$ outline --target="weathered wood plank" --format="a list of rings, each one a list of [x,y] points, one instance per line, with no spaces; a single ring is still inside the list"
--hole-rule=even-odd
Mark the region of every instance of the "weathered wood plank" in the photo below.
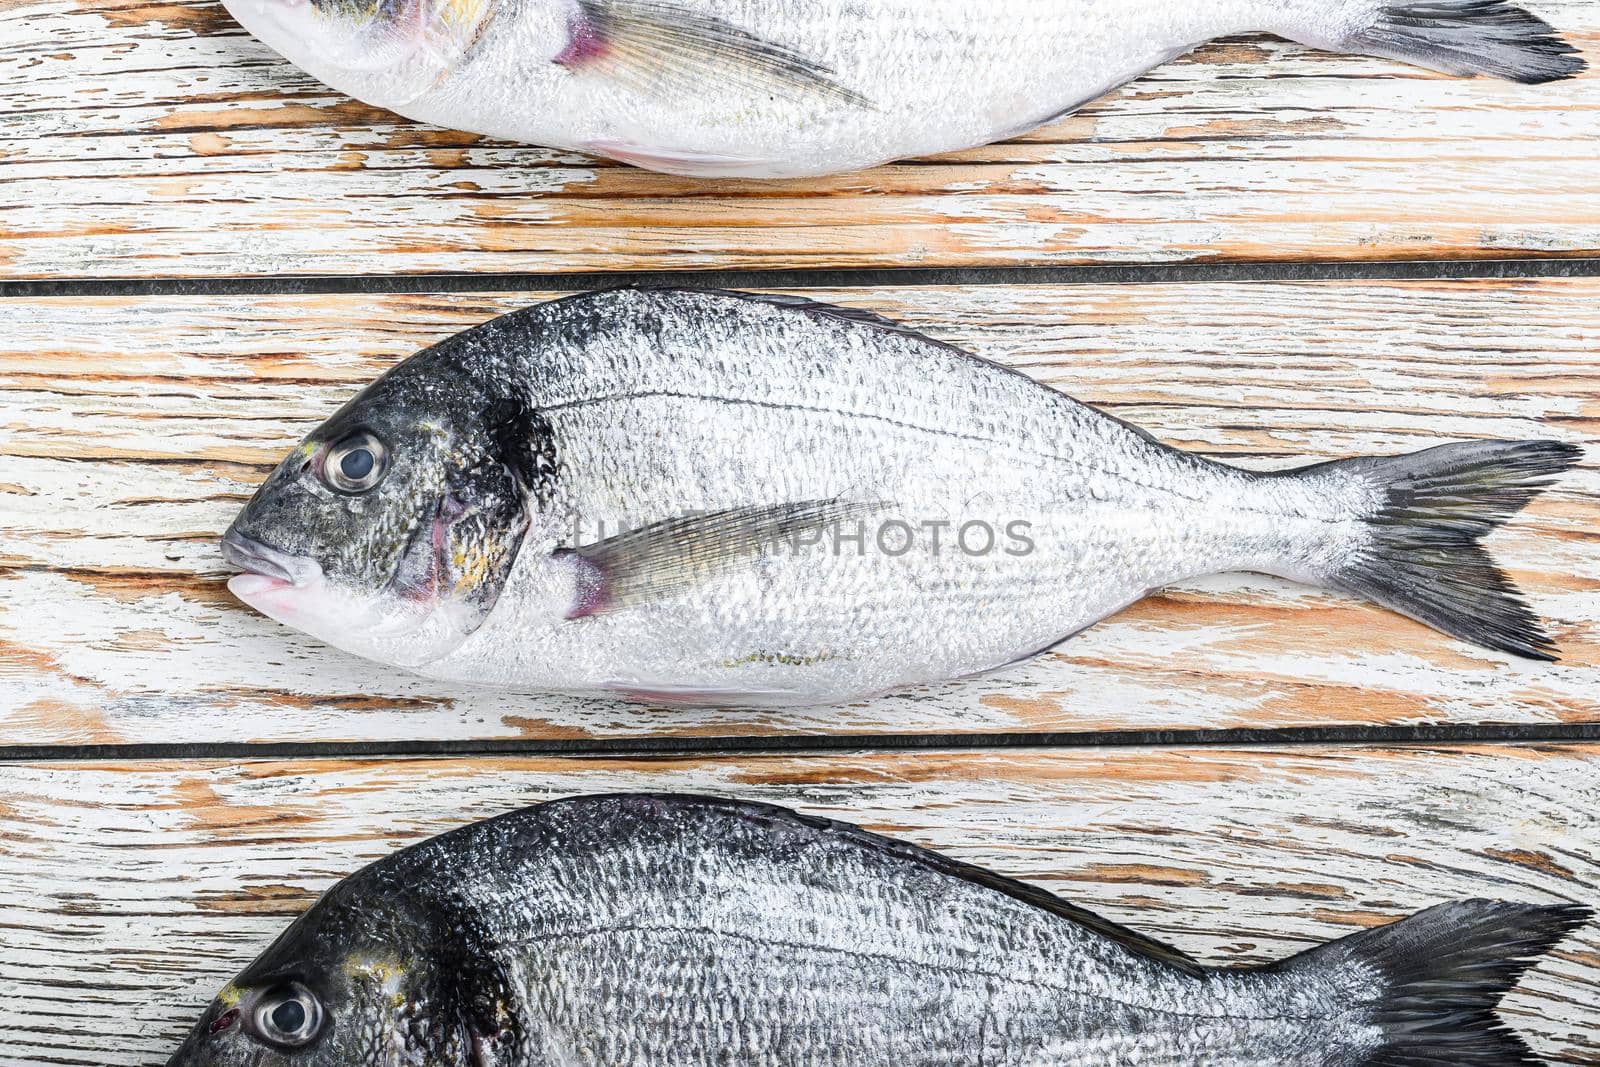
[[[1600,249],[1600,74],[1537,88],[1443,78],[1382,61],[1324,55],[1265,38],[1223,43],[1162,69],[1051,129],[1002,145],[820,181],[711,183],[658,176],[574,156],[424,127],[358,104],[315,83],[243,33],[216,3],[181,0],[25,0],[0,11],[0,265],[0,277],[412,272],[1108,262],[1304,258],[1357,259],[1576,254]],[[1536,0],[1531,5],[1600,60],[1600,6],[1586,0]]]
[[[0,767],[0,988],[0,1064],[142,1065],[161,1062],[199,1006],[332,880],[397,847],[463,823],[558,795],[613,790],[704,791],[781,803],[867,825],[1039,883],[1216,963],[1257,963],[1451,898],[1600,902],[1600,844],[1591,814],[1600,800],[1600,748],[1093,751],[639,763],[542,760],[34,766]],[[1600,928],[1590,928],[1537,971],[1508,1004],[1515,1023],[1555,1062],[1593,1063],[1600,1054],[1600,1009],[1595,1008]]]
[[[255,484],[293,442],[393,360],[538,295],[166,298],[10,301],[0,360],[0,741],[16,743],[612,735],[652,733],[979,730],[1320,725],[1355,723],[1595,721],[1600,718],[1599,476],[1591,460],[1495,539],[1495,548],[1552,624],[1568,660],[1551,668],[1477,652],[1387,612],[1260,577],[1217,578],[1189,584],[1138,606],[1039,659],[988,679],[847,708],[804,712],[665,712],[604,703],[450,689],[365,664],[259,617],[228,597],[216,539]],[[1530,282],[1143,286],[813,293],[880,310],[1039,377],[1181,445],[1261,468],[1358,453],[1397,453],[1456,438],[1549,436],[1584,443],[1600,431],[1600,280]]]

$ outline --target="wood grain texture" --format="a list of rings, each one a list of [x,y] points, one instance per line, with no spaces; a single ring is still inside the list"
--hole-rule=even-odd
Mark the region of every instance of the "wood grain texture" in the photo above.
[[[1385,61],[1320,54],[1266,38],[1223,42],[1161,69],[1054,127],[1008,143],[827,180],[767,183],[691,181],[423,126],[359,104],[312,81],[242,32],[216,3],[194,0],[20,0],[0,9],[0,277],[118,277],[762,267],[1423,258],[1584,254],[1600,248],[1600,73],[1537,88],[1445,78]],[[1600,6],[1589,0],[1529,0],[1596,64],[1600,56]]]
[[[1547,667],[1478,651],[1385,611],[1274,580],[1244,575],[1193,582],[1142,603],[1042,657],[987,679],[847,707],[812,711],[660,711],[612,703],[458,689],[366,664],[254,614],[226,594],[217,538],[253,487],[290,446],[390,363],[460,329],[541,298],[539,293],[489,296],[368,296],[11,300],[0,356],[0,743],[50,743],[606,736],[651,734],[978,731],[1424,723],[1428,722],[1600,722],[1600,478],[1593,455],[1492,543],[1552,627],[1567,660]],[[1399,453],[1454,439],[1541,437],[1592,443],[1600,426],[1600,280],[1473,283],[1258,284],[824,292],[809,295],[879,310],[1031,374],[1187,448],[1263,469],[1346,455]]]
[[[1037,883],[1216,963],[1258,963],[1453,898],[1600,902],[1600,843],[1590,814],[1600,802],[1600,748],[1509,748],[1099,751],[639,763],[547,760],[0,766],[0,909],[6,930],[0,960],[0,1065],[126,1067],[160,1063],[204,1002],[324,888],[362,864],[436,832],[558,795],[616,790],[699,791],[774,802],[856,822]],[[1512,1019],[1554,1063],[1595,1063],[1600,1056],[1600,1012],[1595,995],[1600,929],[1591,926],[1538,970],[1508,1004]]]

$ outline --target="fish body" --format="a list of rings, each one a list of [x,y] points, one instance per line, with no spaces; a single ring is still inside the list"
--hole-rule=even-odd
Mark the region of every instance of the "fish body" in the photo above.
[[[169,1067],[265,1064],[275,1049],[304,1064],[427,1064],[431,1067],[947,1067],[952,1064],[1028,1067],[1352,1066],[1390,1063],[1534,1063],[1524,1044],[1495,1020],[1492,1009],[1527,965],[1587,918],[1585,909],[1470,902],[1446,906],[1261,969],[1213,969],[1038,889],[854,827],[762,805],[680,796],[607,796],[553,802],[456,831],[380,861],[339,883],[222,992]]]
[[[319,79],[362,99],[438,125],[610,157],[660,171],[707,176],[781,177],[843,172],[890,160],[981,145],[1041,126],[1203,42],[1229,34],[1265,30],[1324,48],[1397,57],[1438,69],[1539,81],[1567,76],[1584,66],[1544,22],[1509,3],[1448,0],[1425,4],[1359,0],[1002,0],[488,0],[225,0],[238,21]]]
[[[792,299],[713,292],[620,290],[559,300],[500,318],[417,354],[364,391],[292,452],[243,510],[224,541],[227,556],[246,570],[231,586],[246,603],[346,650],[436,678],[477,684],[691,703],[769,705],[829,703],[989,671],[1048,647],[1160,587],[1196,575],[1247,569],[1348,589],[1390,604],[1462,637],[1526,655],[1548,657],[1549,641],[1476,542],[1575,458],[1575,448],[1551,442],[1464,444],[1403,457],[1260,475],[1192,456],[1026,377],[877,317]],[[341,492],[333,460],[369,457],[352,440],[382,452],[381,481]],[[1429,537],[1454,552],[1422,554]]]

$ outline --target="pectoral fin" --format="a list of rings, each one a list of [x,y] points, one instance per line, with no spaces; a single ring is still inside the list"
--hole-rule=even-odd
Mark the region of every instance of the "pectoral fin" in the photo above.
[[[860,107],[871,107],[865,98],[835,81],[831,69],[804,55],[751,34],[722,19],[689,11],[667,0],[580,0],[570,25],[570,44],[554,61],[570,69],[595,71],[642,90],[672,90],[700,94],[716,83],[763,94],[778,90],[798,95],[821,97]]]
[[[581,592],[568,617],[577,618],[624,609],[669,598],[713,578],[750,565],[764,553],[793,550],[805,543],[804,535],[858,520],[883,508],[883,504],[835,499],[733,509],[674,518],[566,552],[575,557],[582,571]]]

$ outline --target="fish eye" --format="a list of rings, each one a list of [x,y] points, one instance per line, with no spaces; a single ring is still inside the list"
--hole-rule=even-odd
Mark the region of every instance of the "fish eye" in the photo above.
[[[381,482],[388,469],[388,452],[382,441],[370,432],[362,430],[350,434],[333,445],[326,453],[321,468],[323,480],[336,491],[348,494],[358,494],[370,490]]]
[[[253,1013],[254,1029],[261,1038],[272,1045],[291,1048],[306,1045],[316,1037],[322,1022],[322,1010],[319,1000],[303,985],[291,982],[271,989],[257,1002]]]

